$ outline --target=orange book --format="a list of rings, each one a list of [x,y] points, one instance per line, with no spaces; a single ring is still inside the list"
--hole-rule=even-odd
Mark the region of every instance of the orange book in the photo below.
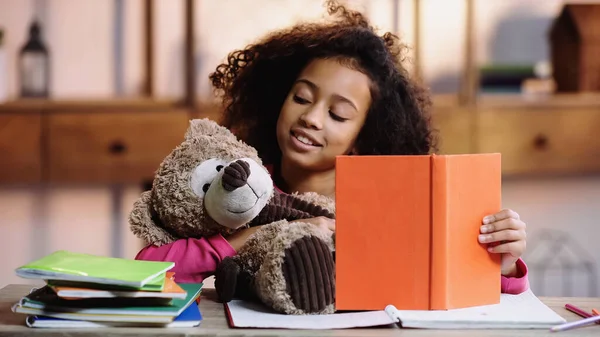
[[[501,154],[465,154],[459,155],[388,156],[339,156],[336,161],[336,310],[381,310],[391,304],[400,310],[442,310],[500,303],[500,255],[490,253],[477,240],[483,217],[501,210]]]

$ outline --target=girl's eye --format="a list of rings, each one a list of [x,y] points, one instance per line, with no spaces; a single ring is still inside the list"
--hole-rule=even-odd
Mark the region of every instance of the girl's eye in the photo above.
[[[294,95],[293,98],[294,102],[301,104],[305,104],[309,103],[309,101],[305,99],[300,97],[301,96]]]
[[[343,122],[349,119],[341,117],[340,116],[331,111],[329,111],[329,113],[332,119],[337,120],[335,121]]]

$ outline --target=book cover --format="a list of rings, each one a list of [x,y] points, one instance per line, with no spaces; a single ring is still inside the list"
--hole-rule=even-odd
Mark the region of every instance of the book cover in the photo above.
[[[111,257],[93,255],[60,250],[17,268],[16,273],[19,277],[28,278],[73,281],[120,285],[135,287],[141,287],[150,282],[157,279],[162,283],[164,282],[164,274],[174,266],[174,262],[145,261]]]
[[[336,309],[341,310],[381,310],[391,304],[401,310],[440,310],[498,303],[500,299],[500,262],[498,254],[491,254],[477,240],[483,217],[501,210],[500,154],[467,154],[463,155],[384,156],[341,156],[336,159]],[[355,296],[358,292],[370,296]]]

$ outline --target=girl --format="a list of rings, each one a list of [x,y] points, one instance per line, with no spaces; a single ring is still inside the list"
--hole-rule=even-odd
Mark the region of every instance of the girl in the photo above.
[[[213,85],[222,96],[225,107],[223,123],[241,139],[257,149],[264,162],[268,163],[276,186],[286,193],[312,191],[335,199],[335,156],[340,155],[416,155],[427,154],[435,150],[435,139],[429,123],[430,96],[410,78],[402,65],[404,48],[393,34],[387,33],[380,38],[362,15],[329,1],[327,11],[337,19],[328,23],[301,24],[282,31],[275,32],[245,49],[235,51],[210,76]],[[200,281],[213,273],[217,265],[224,257],[233,255],[258,228],[244,229],[226,239],[220,236],[198,239],[183,239],[162,247],[148,246],[137,255],[139,259],[175,261],[178,282]],[[520,258],[526,246],[525,224],[514,211],[506,209],[482,219],[480,242],[489,244],[489,252],[502,254],[502,293],[520,293],[528,288],[527,267]],[[324,218],[303,220],[330,230],[335,230],[335,221]]]

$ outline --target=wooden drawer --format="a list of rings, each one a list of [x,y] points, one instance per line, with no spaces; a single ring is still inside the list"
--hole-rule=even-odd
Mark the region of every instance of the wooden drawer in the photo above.
[[[138,183],[153,177],[155,171],[166,155],[181,143],[189,123],[189,113],[182,111],[163,111],[159,112],[138,112],[54,113],[50,115],[48,123],[49,181],[53,182],[86,183]]]
[[[41,114],[32,112],[23,114],[7,113],[0,114],[0,184],[9,184],[37,183],[41,181],[42,164],[40,144],[41,144]]]
[[[600,138],[598,134],[600,127],[600,113],[599,109],[583,108],[566,109],[505,109],[483,110],[478,115],[476,135],[476,146],[478,152],[500,152],[502,156],[503,174],[571,174],[600,172]]]

